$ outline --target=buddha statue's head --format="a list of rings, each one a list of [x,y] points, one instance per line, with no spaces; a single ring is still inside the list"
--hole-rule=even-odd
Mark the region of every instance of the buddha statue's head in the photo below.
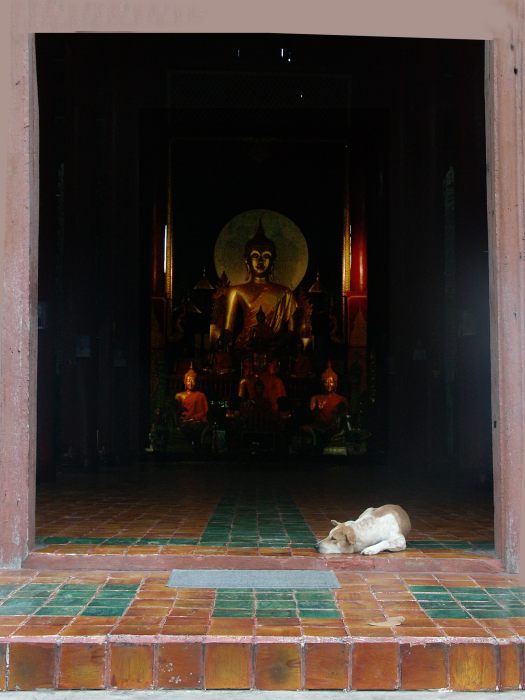
[[[244,250],[244,255],[248,270],[251,279],[260,280],[268,279],[272,271],[276,256],[276,250],[274,242],[266,236],[262,224],[262,220],[260,220],[257,230],[254,236],[247,241]]]
[[[332,368],[330,361],[328,361],[326,370],[321,374],[323,385],[327,393],[331,393],[335,391],[337,387],[338,379],[337,375]]]
[[[184,384],[185,390],[190,392],[194,390],[196,385],[197,375],[191,366],[190,369],[185,373],[184,378]]]

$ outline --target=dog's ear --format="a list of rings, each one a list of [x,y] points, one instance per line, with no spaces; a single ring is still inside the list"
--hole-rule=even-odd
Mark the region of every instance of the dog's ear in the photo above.
[[[345,527],[343,531],[347,541],[349,545],[353,545],[352,546],[356,544],[356,535],[354,529],[351,527]]]
[[[337,526],[341,524],[341,523],[335,520],[331,520],[331,523],[335,526]]]

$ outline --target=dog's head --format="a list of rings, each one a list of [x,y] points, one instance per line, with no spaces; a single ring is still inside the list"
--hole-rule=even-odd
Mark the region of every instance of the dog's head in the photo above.
[[[355,552],[356,537],[352,526],[332,520],[334,527],[329,533],[327,537],[319,542],[317,546],[319,552],[324,554],[335,553],[340,553],[349,554]]]

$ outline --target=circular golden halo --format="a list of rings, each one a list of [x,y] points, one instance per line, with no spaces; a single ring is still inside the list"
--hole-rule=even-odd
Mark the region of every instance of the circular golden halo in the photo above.
[[[299,285],[305,275],[308,264],[308,247],[303,234],[297,225],[287,217],[275,211],[264,209],[255,209],[242,212],[231,219],[223,228],[219,234],[214,248],[214,260],[216,271],[219,278],[224,271],[232,285],[242,284],[249,280],[244,259],[244,248],[247,241],[255,235],[260,219],[267,237],[274,242],[276,249],[276,258],[273,271],[273,281],[293,290]]]

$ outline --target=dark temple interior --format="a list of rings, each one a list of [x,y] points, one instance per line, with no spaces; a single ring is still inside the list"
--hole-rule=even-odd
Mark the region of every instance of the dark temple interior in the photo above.
[[[40,132],[40,188],[38,402],[37,480],[49,496],[80,476],[102,492],[104,474],[138,497],[146,482],[162,490],[173,474],[196,469],[212,472],[211,490],[234,468],[245,474],[298,475],[305,484],[333,471],[346,480],[359,480],[363,504],[375,503],[379,478],[413,494],[415,484],[435,484],[453,500],[459,488],[488,495],[492,481],[489,326],[484,101],[484,53],[483,42],[283,35],[217,35],[57,34],[36,36]],[[241,269],[238,285],[246,284],[244,248],[260,227],[275,244],[275,280],[290,290],[294,313],[288,326],[259,336],[254,325],[240,345],[242,315],[238,310],[230,333],[223,332],[221,312],[233,285],[225,269]],[[262,393],[272,360],[281,386],[278,405],[270,397],[239,396],[239,386],[247,364]],[[185,421],[180,403],[190,367],[208,408],[204,420]],[[341,401],[332,423],[319,423],[320,398],[330,393],[323,382],[330,366]]]

